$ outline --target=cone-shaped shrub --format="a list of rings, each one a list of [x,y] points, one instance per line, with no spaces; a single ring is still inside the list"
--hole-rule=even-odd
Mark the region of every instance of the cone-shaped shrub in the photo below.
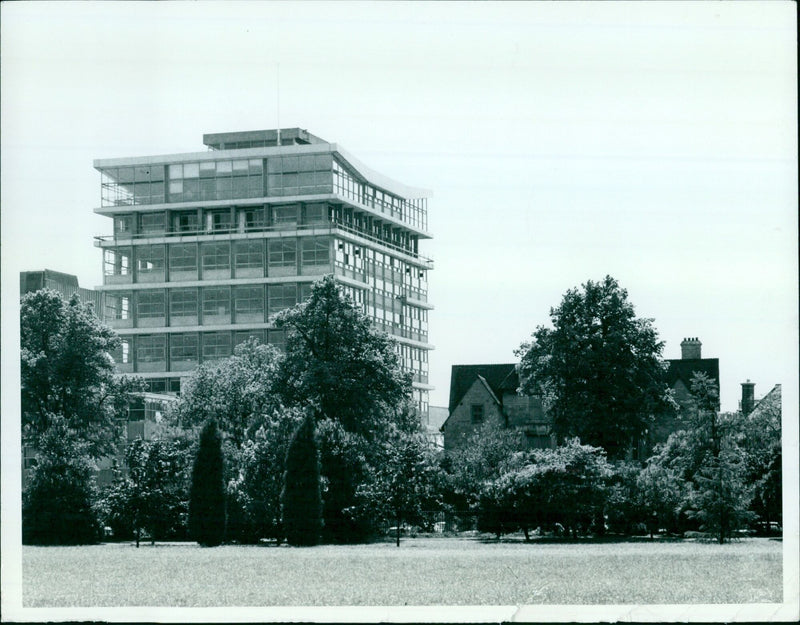
[[[191,538],[203,546],[216,546],[222,543],[224,537],[226,516],[225,511],[225,493],[223,471],[223,456],[221,446],[221,440],[216,421],[211,420],[204,427],[201,433],[198,452],[193,467],[189,511],[189,530]]]
[[[320,489],[320,465],[318,449],[314,437],[314,419],[310,414],[303,421],[295,433],[287,451],[284,478],[284,486],[281,495],[283,525],[287,541],[290,545],[303,546],[318,545],[322,526],[322,505]]]

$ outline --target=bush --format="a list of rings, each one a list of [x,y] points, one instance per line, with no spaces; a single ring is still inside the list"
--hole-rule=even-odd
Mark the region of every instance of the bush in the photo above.
[[[199,446],[192,473],[189,510],[189,531],[191,538],[203,546],[216,546],[222,543],[225,535],[226,514],[225,509],[224,464],[221,446],[221,440],[216,421],[212,420],[206,424],[201,432]]]
[[[314,418],[309,414],[303,421],[295,433],[287,451],[284,478],[284,488],[281,496],[284,531],[289,544],[297,546],[311,546],[319,543],[322,526],[322,503],[320,491],[320,470],[319,455],[314,436]]]
[[[71,435],[62,421],[54,416],[50,431],[42,437],[39,462],[23,495],[22,516],[22,536],[24,544],[53,545],[76,545],[97,543],[101,537],[100,526],[95,506],[96,494],[93,475],[94,468],[86,452],[86,445],[79,442]]]

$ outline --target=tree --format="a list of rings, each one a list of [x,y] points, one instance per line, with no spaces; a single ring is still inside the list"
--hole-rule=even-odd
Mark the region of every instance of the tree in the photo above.
[[[48,417],[49,428],[39,439],[39,461],[23,494],[22,513],[22,525],[23,543],[48,545],[55,544],[67,545],[90,544],[98,542],[100,535],[100,528],[95,507],[96,493],[94,482],[94,466],[89,456],[88,444],[77,437],[68,427],[65,419],[52,415]]]
[[[199,446],[192,471],[189,510],[189,535],[202,546],[216,546],[222,543],[225,533],[226,514],[225,509],[224,465],[220,435],[216,421],[212,419],[204,426],[200,436]]]
[[[572,531],[573,536],[588,532],[593,524],[602,514],[607,496],[607,482],[613,473],[601,448],[581,445],[578,439],[571,439],[565,445],[554,449],[534,450],[523,464],[503,473],[496,479],[484,482],[479,510],[479,524],[483,530],[492,531],[498,535],[521,528],[528,537],[528,529],[539,526],[545,529],[552,529],[560,525]]]
[[[525,461],[523,433],[516,429],[501,429],[488,422],[474,432],[456,452],[448,454],[444,463],[451,477],[452,488],[447,495],[448,502],[458,509],[475,508],[481,496],[483,486],[485,482],[497,479],[502,474],[519,467]]]
[[[372,480],[362,485],[358,493],[364,504],[375,510],[380,511],[381,516],[392,523],[395,528],[396,546],[400,546],[401,527],[406,523],[422,524],[424,510],[438,504],[435,489],[438,467],[431,453],[430,445],[421,433],[409,433],[398,431],[384,446],[383,458]]]
[[[181,396],[170,411],[170,420],[183,427],[190,427],[202,424],[213,418],[235,448],[239,447],[258,430],[263,420],[282,408],[273,389],[281,353],[274,346],[260,344],[257,339],[252,338],[236,347],[232,357],[207,365],[201,365],[183,382]]]
[[[663,347],[651,319],[637,318],[625,290],[608,275],[602,282],[587,281],[582,290],[571,289],[566,292],[560,305],[550,311],[553,328],[538,326],[529,342],[524,342],[516,353],[521,359],[519,371],[523,393],[542,396],[555,433],[561,440],[576,436],[586,444],[603,447],[611,458],[622,458],[635,440],[644,435],[652,416],[671,407],[665,376],[665,365],[661,357]]]
[[[314,421],[310,414],[302,422],[295,433],[287,451],[284,478],[284,487],[281,497],[283,517],[283,527],[289,544],[297,546],[312,546],[318,544],[322,527],[322,501],[320,491],[320,474],[319,455],[314,438]]]
[[[383,435],[387,419],[391,420],[410,393],[411,384],[410,375],[402,371],[393,338],[373,328],[368,317],[356,308],[350,299],[342,294],[331,275],[313,285],[309,301],[280,313],[276,325],[288,330],[285,355],[279,366],[277,392],[287,406],[314,406],[318,419],[327,418],[340,422],[347,431],[371,437]]]
[[[682,479],[681,474],[666,461],[666,456],[662,454],[663,448],[657,448],[656,453],[648,459],[646,466],[641,469],[636,479],[638,505],[646,520],[651,539],[654,533],[663,528],[673,532],[678,532],[680,527],[680,513],[682,505],[686,498],[686,482]],[[676,443],[673,437],[670,442]]]
[[[768,529],[771,522],[782,522],[782,429],[781,425],[782,411],[782,396],[780,384],[758,403],[755,409],[747,415],[738,414],[733,426],[735,441],[744,454],[745,470],[745,482],[753,488],[751,507]]]
[[[748,510],[752,494],[744,480],[746,473],[745,456],[735,440],[735,428],[738,420],[735,415],[720,414],[717,384],[702,373],[695,373],[691,379],[690,438],[696,469],[691,477],[691,488],[688,497],[688,517],[697,519],[701,525],[701,530],[715,534],[721,545],[755,516]]]
[[[187,479],[187,455],[178,442],[158,439],[149,442],[139,438],[130,442],[125,455],[126,475],[120,475],[103,498],[102,506],[107,524],[115,530],[115,536],[122,538],[132,535],[139,547],[142,529],[146,532],[152,543],[181,533],[182,518],[188,506]]]
[[[284,539],[281,521],[281,495],[287,450],[292,437],[302,421],[303,415],[299,411],[287,409],[264,417],[261,425],[252,438],[245,441],[240,450],[238,462],[238,472],[229,485],[229,504],[228,535],[244,543],[254,543],[263,538]],[[239,518],[232,520],[230,515],[238,511]],[[235,512],[231,503],[239,507]]]
[[[78,296],[74,294],[67,303],[56,291],[45,289],[24,295],[21,300],[20,320],[21,358],[21,396],[23,441],[37,448],[41,446],[41,437],[49,431],[54,415],[63,418],[65,426],[88,444],[86,451],[94,459],[113,453],[120,434],[119,419],[125,417],[130,394],[143,390],[142,382],[130,378],[114,376],[114,366],[110,353],[120,346],[118,336],[94,315],[91,304],[82,304]]]

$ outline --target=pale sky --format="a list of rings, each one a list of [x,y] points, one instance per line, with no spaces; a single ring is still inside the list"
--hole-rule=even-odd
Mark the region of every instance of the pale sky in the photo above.
[[[10,2],[0,3],[2,266],[3,607],[20,608],[18,272],[48,268],[76,274],[83,287],[102,283],[101,256],[92,237],[111,234],[111,220],[92,214],[100,202],[100,175],[91,167],[94,159],[202,151],[203,133],[298,126],[341,146],[371,168],[408,185],[432,189],[428,221],[434,238],[420,250],[436,262],[430,277],[430,318],[432,405],[446,406],[452,364],[515,362],[514,350],[542,323],[567,289],[611,274],[627,289],[639,315],[654,318],[668,358],[678,358],[683,337],[700,337],[704,356],[720,358],[722,409],[736,410],[742,381],[754,380],[758,398],[780,382],[784,390],[784,493],[790,509],[784,520],[784,600],[797,598],[798,245],[796,7],[794,2],[741,2],[283,3],[174,2],[170,3]],[[32,619],[65,618],[64,611],[47,611]],[[99,618],[75,610],[72,619]],[[701,614],[718,617],[718,605]]]
[[[372,168],[405,184],[430,189],[429,228],[434,237],[420,251],[435,260],[428,296],[436,308],[430,315],[432,405],[446,405],[452,364],[507,362],[569,288],[612,274],[627,289],[639,315],[654,318],[668,358],[678,358],[683,337],[700,337],[704,356],[720,358],[722,409],[735,410],[744,380],[756,381],[756,395],[797,382],[797,143],[795,5],[789,2],[364,4],[330,3],[36,3],[2,4],[2,258],[4,302],[15,299],[18,271],[48,268],[77,274],[82,287],[101,284],[101,252],[93,246],[93,236],[111,234],[111,219],[92,214],[100,201],[100,175],[92,168],[93,159],[203,151],[202,133],[298,126],[341,146]]]

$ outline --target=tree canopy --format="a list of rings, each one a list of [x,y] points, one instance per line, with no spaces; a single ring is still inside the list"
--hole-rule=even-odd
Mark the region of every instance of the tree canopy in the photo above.
[[[410,374],[402,372],[392,337],[373,328],[369,319],[341,292],[332,276],[327,276],[312,286],[310,298],[306,303],[285,311],[278,316],[277,325],[288,330],[285,354],[278,371],[277,392],[286,405],[314,406],[320,419],[326,417],[340,422],[347,431],[370,435],[382,428],[378,421],[396,410],[409,395],[411,386]]]
[[[83,304],[76,294],[67,302],[55,291],[45,289],[24,295],[21,300],[20,322],[21,340],[21,393],[23,441],[38,447],[41,438],[49,429],[55,417],[64,417],[67,428],[89,444],[87,451],[91,457],[98,458],[113,451],[120,434],[118,419],[125,416],[130,393],[143,390],[139,381],[124,377],[116,378],[110,353],[119,347],[119,340],[113,331],[94,315],[91,304]]]
[[[216,420],[220,429],[237,448],[255,433],[267,417],[281,407],[273,388],[281,354],[274,346],[260,344],[255,338],[236,346],[233,356],[218,362],[199,366],[184,382],[180,399],[171,410],[171,419],[183,427],[199,426],[211,419]]]
[[[576,436],[585,444],[603,447],[612,458],[622,457],[635,439],[643,435],[653,415],[672,408],[665,377],[666,366],[661,357],[663,347],[651,319],[637,318],[626,291],[611,276],[600,282],[587,281],[581,288],[568,289],[559,305],[549,311],[553,328],[538,326],[529,342],[524,342],[516,353],[521,358],[519,374],[523,393],[542,396],[545,407],[552,420],[554,432],[561,439]]]

